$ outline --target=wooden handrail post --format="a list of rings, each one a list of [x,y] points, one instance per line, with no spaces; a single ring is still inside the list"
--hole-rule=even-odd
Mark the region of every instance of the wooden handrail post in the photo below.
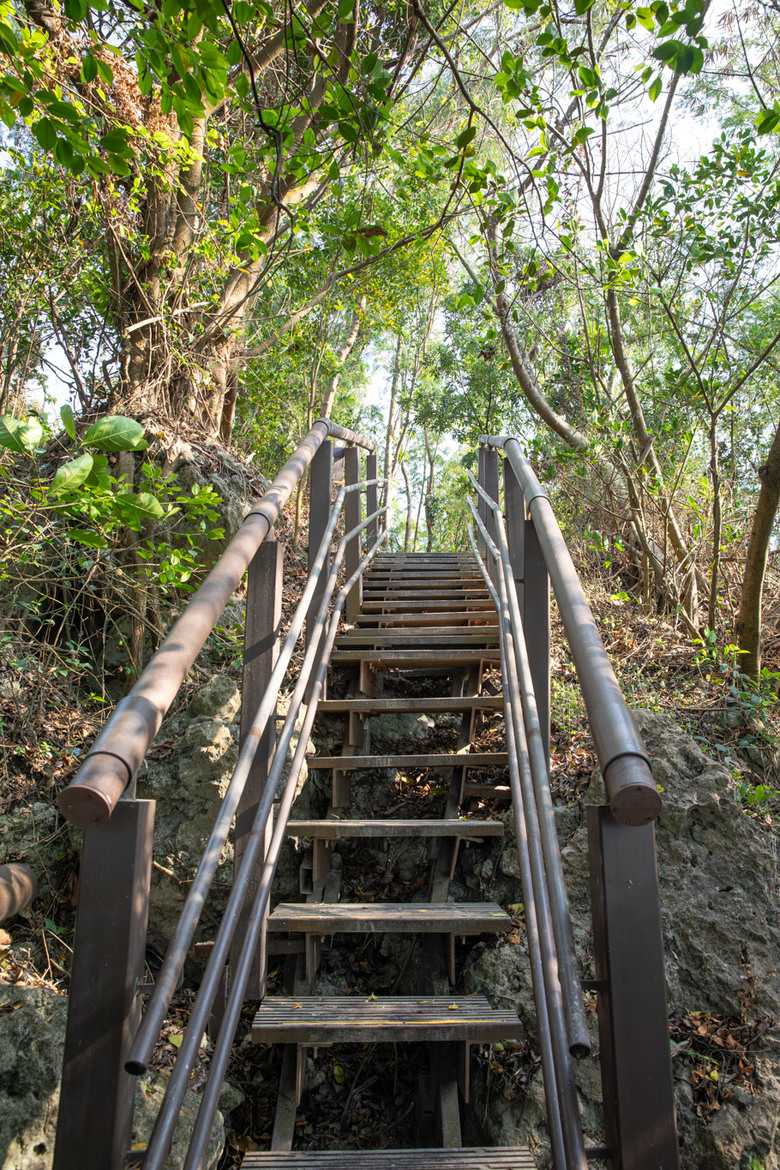
[[[278,633],[281,616],[283,573],[283,546],[275,541],[265,541],[251,562],[248,573],[243,668],[241,723],[241,743],[249,732],[255,712],[268,685],[278,654]],[[276,725],[273,715],[268,721],[255,755],[236,815],[234,872],[238,872],[258,805],[262,796],[274,753]],[[252,879],[246,903],[241,914],[231,950],[231,966],[237,962],[245,936],[250,907],[254,899],[262,868],[262,863]],[[261,998],[265,975],[265,955],[259,952],[253,965],[246,993],[248,1000]],[[273,818],[271,814],[266,827],[266,849],[273,830]],[[265,940],[263,935],[261,951]]]
[[[143,979],[155,802],[121,798],[108,823],[85,830],[81,858],[78,904],[54,1162],[54,1170],[73,1170],[77,1167],[103,1167],[107,1170],[123,1170],[131,1139],[136,1079],[125,1071],[124,1064],[140,1020],[141,1000],[139,985]]]
[[[362,522],[362,493],[358,490],[347,493],[345,504],[345,530],[350,531]],[[361,477],[360,452],[357,447],[351,446],[346,449],[344,460],[345,486],[359,483]],[[345,557],[345,572],[348,579],[357,569],[361,559],[361,533],[347,542]],[[348,621],[354,621],[360,611],[362,600],[362,576],[348,595],[346,603],[346,616]]]
[[[608,806],[591,806],[587,810],[596,977],[599,981],[598,1012],[606,1141],[613,1155],[608,1164],[611,1170],[680,1170],[667,1014],[654,826],[623,826],[614,819]]]

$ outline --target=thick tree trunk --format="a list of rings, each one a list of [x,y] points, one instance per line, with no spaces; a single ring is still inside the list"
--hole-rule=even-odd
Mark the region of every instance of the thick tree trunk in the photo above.
[[[742,653],[740,657],[740,670],[753,679],[758,679],[760,668],[762,596],[768,553],[774,522],[780,501],[780,430],[779,426],[765,463],[758,471],[761,486],[752,524],[736,626],[737,642]]]

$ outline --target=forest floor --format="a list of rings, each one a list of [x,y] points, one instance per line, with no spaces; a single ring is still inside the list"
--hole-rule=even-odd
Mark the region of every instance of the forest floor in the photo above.
[[[630,599],[619,579],[584,565],[587,595],[629,706],[667,712],[691,734],[704,752],[728,766],[740,787],[745,812],[776,832],[780,826],[780,711],[771,677],[759,692],[734,673],[734,657],[707,644],[693,645],[681,626]],[[0,647],[0,761],[0,816],[20,808],[51,807],[54,797],[74,774],[111,705],[69,655],[54,647],[7,635]],[[45,896],[0,930],[0,979],[38,985],[66,994],[78,885],[78,855],[68,826],[55,817],[47,844],[54,864]],[[583,803],[596,763],[576,676],[553,604],[552,723],[552,780],[555,803],[573,806]],[[357,1046],[342,1057],[335,1073],[331,1056],[320,1056],[328,1066],[317,1095],[335,1134],[343,1128],[345,1116],[360,1118],[362,1091],[348,1089],[380,1079],[379,1091],[388,1108],[387,1126],[406,1123],[411,1096],[404,1086],[414,1071],[402,1056],[379,1067]],[[231,1113],[222,1170],[239,1165],[245,1151],[267,1145],[272,1121],[279,1059],[271,1049],[260,1052],[239,1046],[227,1078],[245,1098]],[[158,1067],[173,1064],[192,990],[185,987],[173,1009],[155,1057]],[[528,1065],[529,1053],[517,1051],[496,1064],[493,1091],[500,1092],[505,1078],[517,1080]],[[292,556],[284,606],[288,616],[305,573],[302,560]],[[215,648],[224,655],[223,669],[240,672],[235,643]],[[214,668],[200,675],[197,666],[188,681],[183,703]],[[780,652],[776,649],[763,662],[770,673],[780,671]],[[366,1106],[364,1123],[367,1133],[376,1120]],[[356,978],[363,978],[360,955],[353,957]],[[301,1115],[301,1140],[306,1141],[306,1114]],[[201,1064],[207,1064],[207,1046]]]

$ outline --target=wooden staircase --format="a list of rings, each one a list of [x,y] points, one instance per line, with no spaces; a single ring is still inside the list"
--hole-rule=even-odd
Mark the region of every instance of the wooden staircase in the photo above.
[[[287,835],[311,841],[306,870],[307,901],[277,905],[267,919],[269,950],[303,951],[305,963],[292,956],[287,996],[266,996],[252,1026],[255,1041],[286,1045],[271,1152],[247,1154],[246,1168],[331,1168],[369,1163],[378,1169],[529,1170],[535,1163],[526,1149],[461,1149],[458,1095],[468,1102],[470,1046],[521,1038],[522,1030],[515,1012],[493,1009],[484,997],[447,994],[456,980],[455,939],[511,930],[513,921],[498,904],[447,900],[460,843],[502,835],[500,820],[466,819],[461,807],[470,793],[507,797],[506,753],[472,749],[479,717],[502,710],[503,696],[483,692],[483,674],[499,664],[497,615],[474,560],[462,555],[422,554],[378,557],[364,579],[362,605],[352,627],[338,638],[330,660],[344,696],[321,699],[318,714],[342,719],[342,753],[311,758],[309,767],[330,773],[330,804],[324,820],[290,820]],[[424,1042],[431,1047],[435,1120],[428,1132],[418,1132],[415,1150],[293,1152],[297,1108],[303,1089],[307,1050],[329,1043]],[[414,996],[311,996],[324,939],[342,934],[365,935],[384,933],[422,935],[427,981]],[[338,874],[332,864],[334,845],[351,838],[391,840],[405,838],[430,839],[431,857],[428,888],[407,902],[341,902]],[[373,772],[379,770],[434,771],[445,808],[435,816],[351,816],[352,785],[371,786]],[[371,721],[377,717],[400,714],[455,715],[457,742],[452,751],[372,753]],[[386,683],[396,691],[436,689],[438,694],[385,694]]]

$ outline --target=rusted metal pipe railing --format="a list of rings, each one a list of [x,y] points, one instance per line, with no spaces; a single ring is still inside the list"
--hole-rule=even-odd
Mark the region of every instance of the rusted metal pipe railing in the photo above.
[[[646,825],[660,814],[661,799],[653,778],[649,758],[629,712],[549,500],[516,438],[509,436],[480,436],[481,443],[504,451],[518,479],[541,546],[578,676],[612,814],[619,823],[631,826]]]
[[[493,518],[494,541],[487,535],[486,542],[503,582],[508,604],[519,685],[519,694],[512,697],[513,703],[520,702],[541,837],[558,961],[570,1049],[579,1058],[588,1055],[591,1047],[583,1001],[580,976],[575,953],[570,910],[564,877],[550,789],[549,760],[543,741],[524,633],[504,522],[499,503],[490,497],[470,474],[471,480]]]
[[[375,517],[368,517],[358,528],[347,533],[339,543],[329,575],[328,586],[321,602],[313,633],[276,748],[273,764],[254,818],[247,844],[190,1018],[144,1160],[144,1170],[161,1170],[166,1160],[183,1099],[207,1024],[255,867],[260,859],[265,839],[265,829],[283,771],[296,720],[313,670],[321,681],[327,666],[329,652],[320,656],[320,645],[327,618],[327,610],[348,541],[364,529]],[[132,1073],[143,1072],[143,1064],[136,1060],[135,1045],[127,1066]],[[313,721],[316,711],[316,699],[314,695],[307,708],[307,720]],[[270,879],[265,887],[261,879],[258,897],[265,891],[266,900],[270,891]],[[339,607],[331,624],[334,639],[340,611]],[[251,940],[251,919],[242,954]],[[295,789],[295,778],[288,778],[287,785]],[[306,742],[302,731],[299,738],[299,747]],[[338,596],[346,596],[346,585]],[[223,1021],[222,1035],[228,1021]],[[358,573],[347,584],[352,584]],[[328,649],[332,642],[329,636]]]
[[[498,549],[473,503],[468,501],[485,547],[497,564],[498,592],[481,557],[471,527],[468,534],[484,580],[494,600],[500,619],[501,664],[509,706],[509,718],[505,719],[509,757],[513,813],[526,911],[530,908],[534,926],[529,929],[529,957],[535,952],[540,956],[535,977],[532,961],[532,978],[541,1040],[543,1027],[547,1029],[544,1075],[547,1102],[557,1104],[561,1131],[559,1137],[555,1133],[557,1122],[554,1110],[549,1117],[555,1170],[587,1170],[583,1133],[578,1108],[568,1023],[562,992],[561,969],[568,956],[560,957],[557,951],[550,875],[546,868],[541,826],[542,815],[536,803],[529,749],[520,701],[521,689],[517,664],[517,646],[523,631],[513,626],[504,575],[501,571]]]
[[[8,863],[0,866],[0,923],[14,916],[27,907],[36,898],[38,889],[37,880],[32,870],[26,865],[22,863]]]
[[[328,419],[318,419],[257,506],[250,511],[240,529],[183,612],[128,695],[119,704],[89,752],[79,773],[60,795],[57,803],[65,818],[82,827],[106,823],[127,785],[135,776],[176,693],[260,545],[266,539],[290,495],[308,467],[318,447],[329,435],[373,452],[374,445]]]
[[[233,976],[224,1018],[213,1052],[209,1072],[183,1170],[202,1170],[214,1117],[216,1113],[249,978],[254,954],[262,929],[290,813],[295,796],[298,776],[305,758],[308,741],[316,717],[318,701],[322,693],[328,664],[346,597],[375,556],[388,533],[383,532],[360,563],[356,571],[342,587],[336,598],[321,652],[315,656],[315,677],[299,737],[266,856],[262,875],[249,918],[246,937]],[[300,708],[300,700],[308,684],[306,680],[300,688],[296,711]],[[376,518],[387,513],[387,508],[377,511]]]
[[[295,612],[269,681],[240,750],[238,760],[224,796],[208,841],[156,979],[154,992],[147,1005],[141,1026],[132,1047],[126,1068],[137,1076],[147,1067],[182,970],[225,844],[263,734],[276,706],[278,692],[302,630],[307,611],[330,550],[330,543],[347,495],[365,488],[366,483],[342,487],[337,496],[304,591]],[[368,526],[368,519],[357,532]]]

